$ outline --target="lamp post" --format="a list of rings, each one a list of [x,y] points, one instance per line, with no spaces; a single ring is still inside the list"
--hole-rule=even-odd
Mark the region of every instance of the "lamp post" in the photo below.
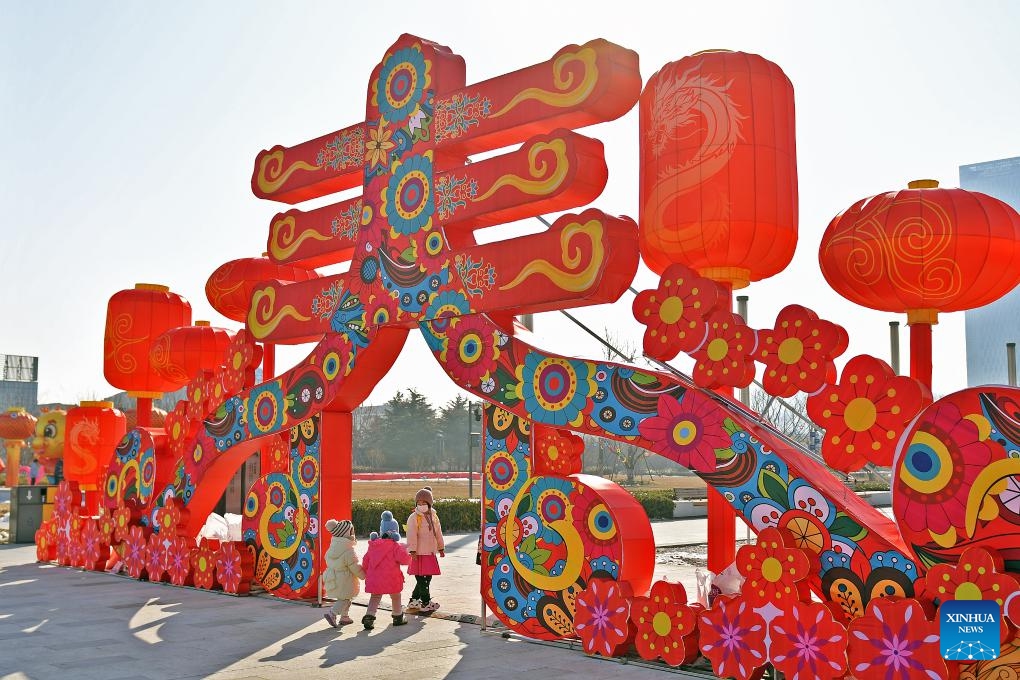
[[[473,498],[473,449],[474,435],[479,433],[472,432],[472,422],[481,422],[481,403],[467,401],[468,423],[467,433],[468,439],[468,455],[467,464],[469,489],[468,490],[468,499]]]
[[[438,467],[445,457],[445,436],[441,433],[437,433],[437,439],[438,437],[437,458],[434,466],[433,472],[438,472]]]

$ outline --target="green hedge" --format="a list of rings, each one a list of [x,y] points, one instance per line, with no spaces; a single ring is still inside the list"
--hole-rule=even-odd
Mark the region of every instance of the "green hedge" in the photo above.
[[[390,510],[395,518],[401,525],[402,536],[406,533],[404,525],[414,508],[414,499],[394,499],[355,500],[352,504],[352,518],[357,536],[364,539],[373,531],[378,531],[381,513],[386,510]],[[465,499],[437,499],[434,507],[440,519],[444,532],[459,533],[480,531],[479,502]]]
[[[381,512],[389,509],[402,527],[402,535],[406,533],[403,526],[413,509],[413,498],[392,499],[355,500],[352,504],[353,521],[358,538],[367,538],[370,532],[378,530]],[[435,504],[435,509],[440,518],[444,531],[454,533],[480,532],[479,502],[462,499],[438,499]],[[629,491],[644,508],[650,520],[665,519],[672,519],[674,503],[672,491],[668,489],[658,490],[637,490]]]

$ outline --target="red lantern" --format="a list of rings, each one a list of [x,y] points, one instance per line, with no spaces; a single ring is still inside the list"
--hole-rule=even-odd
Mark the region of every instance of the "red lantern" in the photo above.
[[[224,363],[225,355],[230,344],[233,334],[227,329],[212,327],[208,321],[196,321],[194,325],[172,329],[159,336],[150,351],[150,361],[153,367],[165,380],[172,381],[179,387],[185,385],[201,370],[213,370]]]
[[[296,266],[277,264],[266,258],[262,258],[245,258],[231,261],[222,265],[213,272],[206,284],[206,295],[214,309],[229,319],[240,322],[246,322],[253,289],[262,281],[277,280],[289,283],[319,278],[315,271]]]
[[[88,515],[96,510],[98,498],[96,491],[106,471],[106,466],[116,447],[126,432],[126,416],[115,408],[112,401],[83,401],[80,405],[69,410],[66,417],[65,440],[64,474],[67,480],[78,483],[80,488],[85,494],[85,505]]]
[[[777,65],[757,55],[726,51],[703,52],[666,65],[648,81],[640,100],[640,217],[641,253],[648,267],[660,274],[672,263],[684,263],[705,277],[739,288],[778,273],[788,265],[796,248],[798,223],[794,99],[791,82]]]
[[[104,340],[104,375],[109,383],[139,400],[139,425],[148,426],[152,398],[158,398],[163,393],[177,389],[179,385],[162,377],[150,363],[149,352],[158,336],[170,329],[191,325],[191,306],[183,297],[171,292],[165,286],[149,284],[136,284],[134,289],[121,291],[112,296],[109,302]]]
[[[6,413],[0,414],[0,437],[3,441],[6,452],[5,486],[12,487],[18,484],[18,478],[21,452],[25,446],[25,441],[34,434],[37,419],[22,408],[17,407],[8,409]],[[29,480],[30,484],[35,480]]]
[[[911,376],[931,387],[931,325],[937,323],[938,312],[959,311],[987,305],[1012,290],[1020,281],[1020,215],[1006,203],[984,194],[958,189],[940,189],[934,180],[911,181],[907,190],[890,192],[859,201],[833,219],[822,238],[819,255],[822,273],[829,284],[844,297],[863,306],[882,311],[907,313],[911,332]]]
[[[149,424],[145,427],[164,428],[167,415],[167,411],[157,407],[152,407],[149,414]],[[126,417],[127,431],[131,430],[138,426],[138,417],[137,410],[132,409],[124,412]]]

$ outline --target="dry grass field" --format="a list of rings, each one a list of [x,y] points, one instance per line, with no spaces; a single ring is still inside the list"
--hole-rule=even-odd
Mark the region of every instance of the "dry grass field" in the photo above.
[[[431,486],[435,498],[468,498],[468,480],[435,480],[408,479],[388,481],[354,481],[353,486],[353,499],[372,499],[413,498],[416,491],[426,485]],[[639,484],[629,488],[645,490],[656,489],[689,488],[704,488],[705,484],[700,478],[693,476],[657,476],[650,480],[645,475]],[[474,486],[474,495],[477,499],[480,495],[480,482],[476,480]]]

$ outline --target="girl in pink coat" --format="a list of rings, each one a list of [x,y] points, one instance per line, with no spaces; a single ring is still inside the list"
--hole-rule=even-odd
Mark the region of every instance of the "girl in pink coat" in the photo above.
[[[365,630],[371,630],[374,626],[376,611],[383,595],[387,594],[391,597],[393,625],[397,626],[406,624],[403,612],[401,598],[404,582],[404,575],[400,565],[408,565],[411,560],[406,548],[398,542],[396,537],[386,532],[382,537],[369,541],[368,548],[362,562],[365,575],[365,590],[370,596],[367,613],[361,620]]]
[[[406,534],[408,550],[412,558],[408,574],[415,576],[416,585],[407,608],[427,613],[436,611],[439,607],[439,603],[431,600],[430,585],[433,576],[441,573],[436,555],[445,558],[445,545],[440,520],[433,507],[433,497],[430,487],[425,487],[417,492],[415,498],[415,510],[408,519],[406,526]]]

